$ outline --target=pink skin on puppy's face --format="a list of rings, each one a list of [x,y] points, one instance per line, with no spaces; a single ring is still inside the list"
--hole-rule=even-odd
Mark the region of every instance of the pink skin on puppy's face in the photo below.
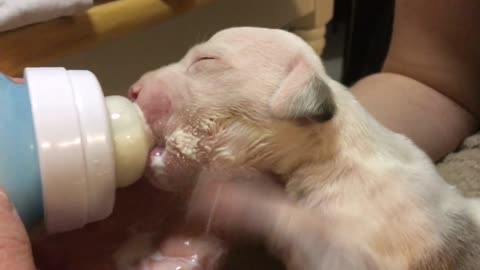
[[[181,100],[182,97],[177,90],[177,86],[167,83],[171,80],[178,80],[175,71],[164,70],[166,71],[150,72],[143,76],[141,80],[134,84],[131,88],[128,95],[130,99],[136,102],[142,110],[144,114],[146,122],[151,128],[154,134],[156,142],[156,146],[151,152],[150,162],[155,162],[156,159],[160,159],[161,165],[157,164],[156,169],[148,169],[146,174],[150,179],[154,179],[153,184],[158,187],[165,190],[177,190],[186,185],[185,181],[195,175],[195,171],[188,168],[193,168],[193,162],[180,155],[171,144],[172,142],[167,141],[166,135],[172,127],[172,111],[179,111],[178,106],[180,102],[171,102],[174,100]]]

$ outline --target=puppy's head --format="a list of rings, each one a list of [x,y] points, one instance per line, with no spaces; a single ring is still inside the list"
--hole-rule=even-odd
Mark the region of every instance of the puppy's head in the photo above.
[[[328,78],[319,58],[312,49],[297,36],[282,30],[243,27],[227,29],[217,33],[208,41],[193,48],[178,62],[148,73],[132,86],[129,94],[143,110],[146,120],[156,135],[158,147],[152,153],[152,163],[156,173],[154,180],[163,187],[180,186],[194,178],[200,167],[215,163],[253,166],[259,169],[281,174],[292,172],[295,167],[313,157],[323,155],[315,150],[325,143],[319,134],[328,130],[329,120],[334,117],[336,109]]]

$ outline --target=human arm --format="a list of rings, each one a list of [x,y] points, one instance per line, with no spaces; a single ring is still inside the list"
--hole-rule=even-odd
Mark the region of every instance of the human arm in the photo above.
[[[395,19],[391,45],[383,69],[380,73],[369,76],[358,82],[352,88],[353,93],[369,112],[383,124],[394,131],[405,134],[430,155],[434,160],[438,160],[454,150],[463,139],[478,129],[480,116],[480,79],[478,75],[480,64],[480,37],[474,33],[474,25],[480,25],[480,4],[474,0],[463,0],[457,1],[439,0],[434,5],[429,0],[402,0],[396,2]]]

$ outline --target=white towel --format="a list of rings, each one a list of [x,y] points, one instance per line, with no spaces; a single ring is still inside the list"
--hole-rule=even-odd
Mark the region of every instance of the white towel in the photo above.
[[[64,16],[70,16],[84,11],[93,5],[93,0],[0,0],[0,32],[6,31],[30,24],[47,21]]]

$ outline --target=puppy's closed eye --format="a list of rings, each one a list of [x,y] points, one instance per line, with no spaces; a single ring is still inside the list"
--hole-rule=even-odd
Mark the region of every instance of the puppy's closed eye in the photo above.
[[[201,57],[197,57],[192,63],[193,64],[191,65],[196,64],[202,61],[215,60],[217,60],[217,57],[213,56],[199,56]]]
[[[207,55],[201,55],[201,56],[194,57],[189,67],[189,69],[196,68],[199,66],[210,65],[215,64],[213,63],[219,62],[219,58],[215,56]]]
[[[198,73],[209,72],[209,73],[221,71],[226,70],[228,67],[227,63],[222,59],[220,57],[209,55],[203,55],[201,56],[195,57],[188,68],[188,73],[194,75]]]

